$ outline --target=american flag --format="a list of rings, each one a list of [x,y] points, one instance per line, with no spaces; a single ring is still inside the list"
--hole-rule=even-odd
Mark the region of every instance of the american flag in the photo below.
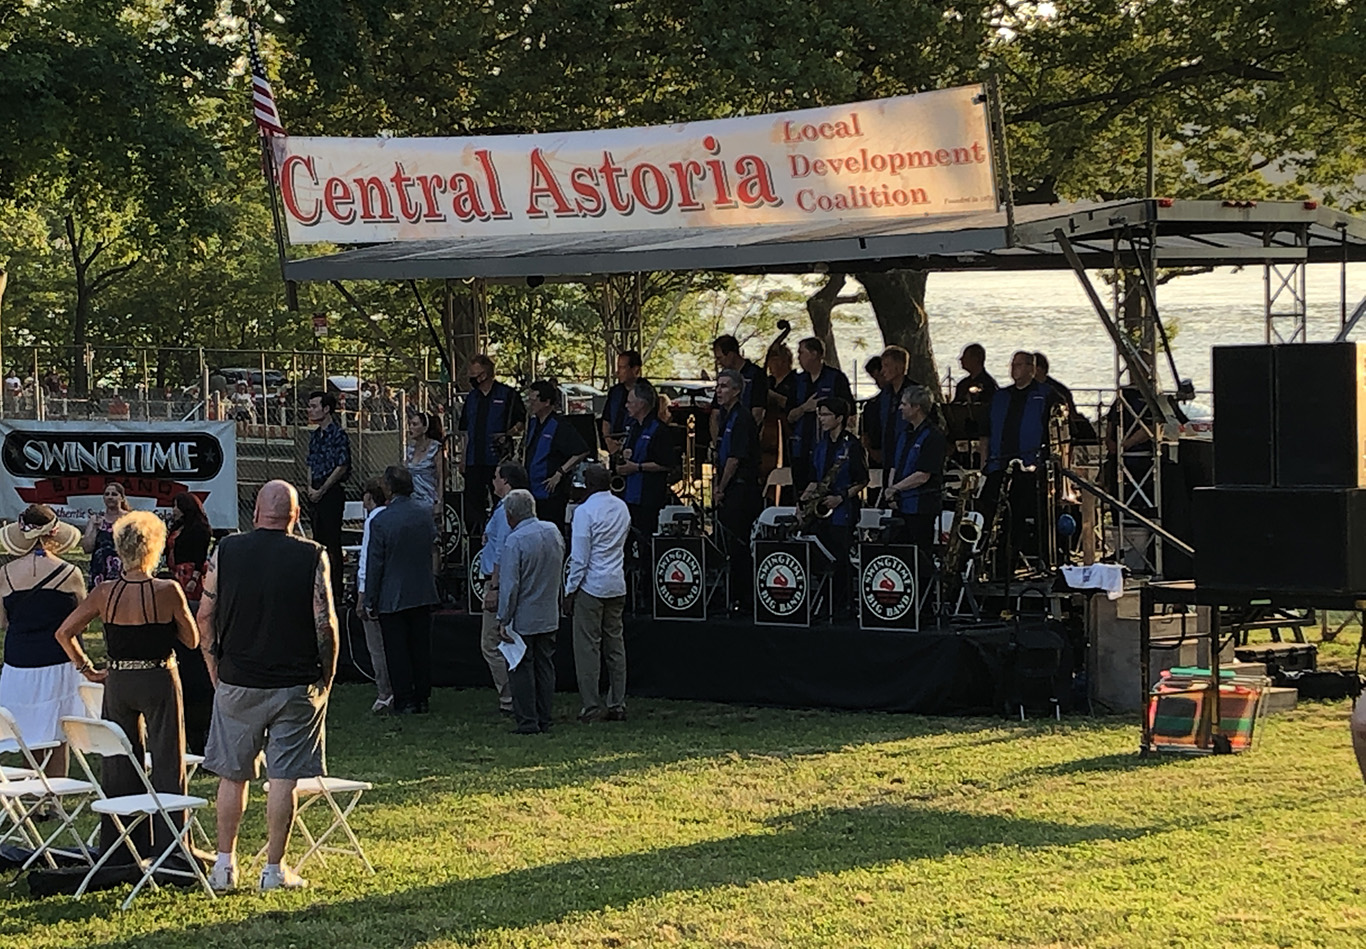
[[[252,82],[252,102],[254,117],[261,134],[266,136],[286,134],[281,122],[270,83],[260,56],[256,38],[256,25],[254,21],[249,23],[249,58]]]

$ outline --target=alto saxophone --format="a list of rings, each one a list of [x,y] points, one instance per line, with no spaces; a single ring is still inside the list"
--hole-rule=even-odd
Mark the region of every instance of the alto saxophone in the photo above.
[[[619,471],[620,466],[630,461],[632,457],[632,448],[622,447],[609,455],[609,469],[611,473],[610,484],[610,490],[616,494],[623,494],[626,485],[625,478]],[[623,442],[627,433],[622,433],[621,439],[611,436],[615,440]]]
[[[810,497],[800,500],[798,505],[797,522],[799,527],[805,527],[816,520],[831,517],[834,509],[825,506],[824,501],[831,493],[831,489],[848,461],[849,456],[847,452],[842,456],[838,457],[821,481],[816,484],[814,493]]]

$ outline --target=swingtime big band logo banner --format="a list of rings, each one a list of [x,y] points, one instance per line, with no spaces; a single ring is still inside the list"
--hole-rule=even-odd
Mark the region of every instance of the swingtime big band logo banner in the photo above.
[[[985,95],[980,85],[825,108],[665,126],[525,135],[413,139],[277,138],[277,175],[291,242],[343,244],[560,233],[819,223],[966,213],[997,208]]]
[[[130,506],[169,516],[174,496],[187,491],[201,499],[212,527],[236,529],[238,524],[235,424],[231,422],[141,422],[4,420],[0,422],[0,518],[13,519],[31,503],[49,504],[60,518],[82,527],[91,515],[104,510],[103,494],[111,482],[122,486]]]

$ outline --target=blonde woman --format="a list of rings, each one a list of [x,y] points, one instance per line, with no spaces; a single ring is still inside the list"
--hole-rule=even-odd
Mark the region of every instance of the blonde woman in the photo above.
[[[4,665],[0,672],[0,705],[12,712],[28,744],[62,741],[60,717],[85,714],[78,690],[81,678],[53,637],[58,628],[87,594],[83,572],[58,555],[79,545],[80,530],[58,520],[50,506],[32,505],[0,532],[0,548],[16,558],[0,568],[0,625],[5,631]],[[67,755],[64,743],[53,751],[46,769],[49,776],[60,777],[67,774]]]
[[[131,511],[124,487],[116,482],[108,482],[103,493],[104,511],[91,517],[85,529],[81,542],[82,549],[91,556],[91,571],[88,583],[91,589],[103,581],[116,579],[121,574],[121,563],[116,551],[113,536],[114,525],[118,519]]]
[[[167,533],[162,519],[149,512],[137,511],[121,516],[113,528],[114,549],[123,566],[122,576],[99,584],[58,629],[55,636],[79,673],[92,681],[105,681],[103,717],[121,726],[133,745],[135,760],[143,760],[143,731],[152,760],[151,781],[157,792],[185,794],[183,701],[173,645],[177,641],[194,650],[198,645],[198,630],[181,587],[174,579],[155,579],[151,576],[162,556]],[[139,793],[142,783],[126,759],[112,758],[104,760],[104,788],[110,796]],[[96,670],[76,637],[96,616],[101,617],[109,660],[105,670]],[[101,830],[105,846],[117,838],[109,824]],[[144,840],[134,841],[144,854]],[[168,832],[161,826],[157,836]]]

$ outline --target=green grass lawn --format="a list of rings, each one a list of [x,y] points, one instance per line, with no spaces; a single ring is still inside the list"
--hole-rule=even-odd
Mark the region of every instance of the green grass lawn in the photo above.
[[[1030,722],[748,709],[696,703],[634,700],[629,723],[578,726],[572,696],[558,697],[559,724],[549,736],[514,736],[494,713],[489,692],[440,690],[427,718],[373,718],[365,686],[339,686],[329,720],[331,771],[377,783],[353,821],[380,873],[372,877],[338,857],[307,869],[312,888],[294,893],[239,893],[217,900],[169,890],[141,897],[128,914],[116,909],[125,891],[33,900],[24,886],[0,887],[0,946],[146,947],[683,946],[1360,946],[1366,943],[1362,874],[1366,811],[1347,731],[1348,702],[1314,705],[1266,721],[1252,753],[1224,758],[1139,760],[1137,724],[1120,718]],[[244,832],[244,859],[261,844],[263,796],[254,795]],[[194,789],[212,797],[213,779],[201,778]]]

